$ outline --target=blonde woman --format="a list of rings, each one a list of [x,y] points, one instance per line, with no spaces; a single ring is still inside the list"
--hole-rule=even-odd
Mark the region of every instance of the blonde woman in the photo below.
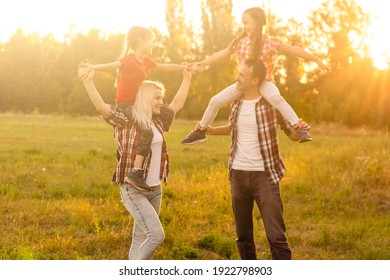
[[[159,219],[159,215],[162,196],[162,182],[166,183],[169,169],[169,160],[163,131],[168,131],[176,113],[182,108],[187,97],[191,79],[191,74],[186,67],[183,73],[183,78],[180,88],[169,105],[164,105],[163,100],[165,89],[161,83],[150,81],[144,81],[140,84],[136,98],[132,108],[132,115],[130,119],[120,109],[105,103],[96,88],[93,82],[94,68],[90,65],[81,63],[79,67],[79,76],[82,80],[89,96],[96,109],[107,123],[114,127],[114,137],[116,142],[118,154],[118,163],[112,180],[120,185],[120,192],[124,205],[134,220],[131,248],[129,252],[129,259],[138,260],[151,259],[157,249],[164,239],[164,231]],[[125,177],[134,166],[138,141],[139,129],[151,128],[153,132],[153,138],[150,152],[146,155],[143,165],[143,176],[146,181],[148,189],[142,189],[125,181]]]
[[[178,72],[184,69],[185,65],[174,64],[158,63],[151,59],[154,37],[154,32],[148,28],[140,26],[135,26],[130,29],[126,35],[124,44],[118,60],[113,62],[93,65],[94,70],[117,70],[116,89],[116,98],[115,96],[116,105],[127,117],[131,117],[134,103],[140,86],[147,76],[149,70],[154,69],[165,72]],[[149,126],[138,126],[140,140],[136,150],[136,158],[134,166],[126,175],[125,180],[130,184],[142,189],[147,189],[148,187],[143,177],[144,170],[142,168],[145,158],[149,152],[153,135]]]

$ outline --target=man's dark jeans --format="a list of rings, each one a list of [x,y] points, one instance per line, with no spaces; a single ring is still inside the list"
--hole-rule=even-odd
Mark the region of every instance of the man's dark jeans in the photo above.
[[[291,259],[291,251],[288,244],[283,216],[283,206],[281,201],[279,184],[272,184],[266,172],[258,171],[244,171],[232,170],[230,181],[230,189],[231,193],[233,210],[236,224],[237,244],[241,259],[256,259],[256,251],[253,233],[253,209],[255,201],[260,211],[263,221],[272,256],[272,259],[285,260]]]

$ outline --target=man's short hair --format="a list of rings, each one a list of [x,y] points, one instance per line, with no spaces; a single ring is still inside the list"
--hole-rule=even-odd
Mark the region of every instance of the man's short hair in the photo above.
[[[259,60],[255,60],[249,59],[251,60],[246,60],[242,63],[248,67],[252,68],[252,77],[255,78],[259,78],[260,83],[262,83],[265,79],[266,73],[266,69],[264,63]]]

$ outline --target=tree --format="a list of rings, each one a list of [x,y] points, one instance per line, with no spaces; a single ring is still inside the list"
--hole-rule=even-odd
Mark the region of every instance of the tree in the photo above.
[[[166,57],[168,61],[176,63],[180,63],[184,61],[191,61],[194,59],[193,48],[196,44],[194,38],[194,34],[191,25],[187,25],[186,21],[186,17],[182,0],[167,0],[165,13],[166,23],[169,35],[166,38],[165,45]]]
[[[328,0],[323,2],[321,7],[313,11],[309,18],[313,24],[312,33],[313,42],[316,42],[317,48],[320,49],[328,48],[330,60],[333,70],[338,71],[350,64],[354,61],[359,58],[359,53],[367,54],[368,47],[365,40],[366,36],[367,28],[370,22],[370,18],[354,0]]]
[[[226,48],[235,36],[235,25],[234,18],[232,14],[232,0],[203,0],[201,8],[202,10],[202,27],[203,31],[202,36],[203,45],[201,46],[202,52],[202,59],[206,56],[214,53],[222,49]],[[211,97],[227,86],[233,83],[235,74],[234,71],[236,63],[231,60],[226,60],[226,61],[210,66],[208,70],[197,78],[199,82],[196,83],[195,90],[196,94],[188,96],[197,109],[193,115],[189,115],[188,117],[200,117],[203,110],[199,110],[199,108],[205,109],[206,105]],[[226,115],[225,111],[220,114]]]
[[[315,110],[318,112],[317,119],[332,121],[341,121],[348,124],[348,115],[345,114],[347,108],[351,108],[354,98],[348,96],[351,94],[362,96],[367,94],[363,89],[365,88],[356,86],[369,83],[368,75],[360,77],[356,82],[356,75],[357,71],[363,65],[368,66],[368,63],[359,63],[368,56],[367,47],[365,36],[370,19],[357,4],[355,0],[327,0],[316,10],[309,17],[312,23],[310,38],[312,42],[313,49],[317,49],[321,53],[328,53],[328,57],[333,70],[330,74],[321,76],[312,84],[318,91],[319,95],[316,101]],[[373,67],[369,66],[365,71],[374,71]]]
[[[3,80],[4,87],[0,88],[0,94],[4,102],[1,109],[16,109],[28,112],[39,105],[43,87],[42,83],[44,79],[41,66],[42,57],[41,48],[41,40],[37,33],[26,35],[20,28],[3,47],[1,56],[0,67],[2,71],[0,79]]]

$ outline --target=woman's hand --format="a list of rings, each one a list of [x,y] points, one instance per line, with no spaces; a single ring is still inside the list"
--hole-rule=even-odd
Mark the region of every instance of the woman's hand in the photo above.
[[[189,63],[182,63],[184,64],[181,64],[185,66],[183,72],[182,70],[183,78],[191,78],[192,76],[192,71],[190,69],[190,65],[187,64]]]
[[[92,79],[94,75],[94,70],[91,64],[85,62],[81,62],[79,65],[78,71],[78,75],[80,79],[81,79],[85,82],[86,81],[88,81]]]

